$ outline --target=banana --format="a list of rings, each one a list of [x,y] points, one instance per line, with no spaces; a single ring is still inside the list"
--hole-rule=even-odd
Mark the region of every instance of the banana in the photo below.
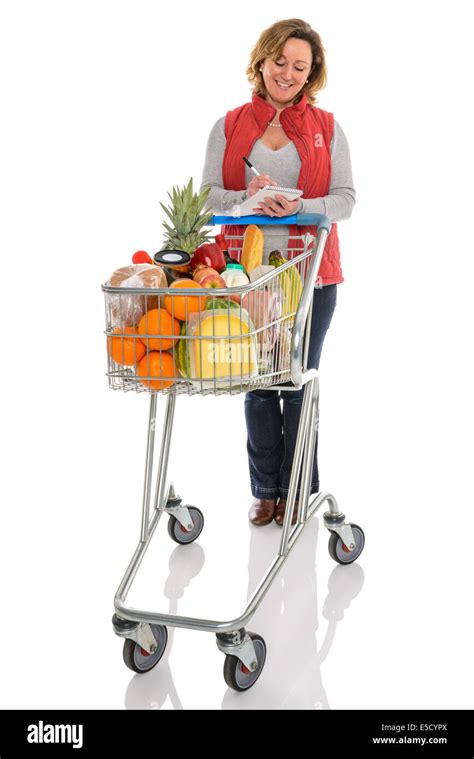
[[[290,315],[294,315],[297,309],[303,288],[301,277],[295,266],[291,266],[280,274],[280,284],[284,295],[283,311],[282,315],[285,317]],[[269,264],[278,267],[288,262],[279,250],[273,250],[269,256]]]

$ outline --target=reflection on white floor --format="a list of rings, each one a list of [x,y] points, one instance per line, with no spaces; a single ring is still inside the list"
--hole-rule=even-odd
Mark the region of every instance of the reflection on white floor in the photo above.
[[[159,709],[167,698],[170,698],[172,706],[176,709],[184,709],[176,689],[169,664],[169,658],[172,650],[175,628],[169,627],[168,632],[168,642],[166,650],[158,665],[150,673],[134,675],[126,692],[125,702],[126,708],[135,709]],[[197,542],[185,547],[185,555],[182,547],[177,546],[172,553],[169,564],[169,575],[165,584],[164,595],[169,601],[169,613],[178,614],[179,600],[194,577],[200,572],[204,565],[205,557],[203,548]]]
[[[362,567],[357,563],[347,566],[336,565],[329,576],[327,587],[318,591],[316,552],[319,530],[328,531],[313,517],[307,525],[294,550],[278,575],[247,628],[263,636],[267,645],[267,657],[264,669],[257,683],[247,692],[239,693],[227,688],[222,679],[222,709],[330,709],[323,682],[321,667],[329,655],[339,626],[344,625],[344,616],[363,587],[364,575]],[[125,707],[131,709],[160,709],[167,702],[167,708],[182,709],[186,694],[179,694],[173,678],[172,658],[175,629],[170,627],[167,650],[159,663],[150,673],[132,676],[125,694]],[[205,565],[205,552],[198,542],[186,547],[175,547],[169,561],[169,572],[164,589],[171,613],[178,613],[180,602]],[[275,540],[281,533],[275,525],[264,529],[249,526],[248,598],[260,581],[275,555]],[[223,665],[223,655],[216,650],[216,656],[221,656]],[[330,560],[326,552],[324,559]]]

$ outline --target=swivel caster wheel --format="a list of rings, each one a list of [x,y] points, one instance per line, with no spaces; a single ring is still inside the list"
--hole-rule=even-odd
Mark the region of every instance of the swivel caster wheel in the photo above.
[[[330,535],[328,547],[329,553],[332,559],[341,564],[350,564],[357,560],[363,550],[365,542],[365,536],[363,531],[357,524],[351,524],[351,526],[355,542],[355,547],[351,552],[349,549],[343,542],[340,536],[334,532]]]
[[[253,642],[257,659],[257,666],[255,670],[249,670],[238,657],[230,654],[225,655],[224,670],[224,678],[227,686],[237,691],[246,691],[255,684],[263,669],[266,657],[266,645],[264,640],[260,635],[250,632],[249,635]]]
[[[124,642],[123,653],[123,658],[125,663],[128,668],[137,673],[142,673],[150,671],[161,659],[165,651],[168,638],[167,628],[159,625],[150,625],[155,638],[157,647],[155,652],[149,653],[133,640],[127,638]]]
[[[195,541],[202,531],[204,524],[204,517],[201,511],[195,507],[189,507],[189,513],[193,523],[193,527],[191,530],[187,530],[174,516],[169,516],[168,527],[168,532],[173,541],[179,544],[189,544]]]

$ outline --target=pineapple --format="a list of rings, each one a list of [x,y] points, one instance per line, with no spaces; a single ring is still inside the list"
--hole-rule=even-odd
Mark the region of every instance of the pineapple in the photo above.
[[[209,233],[204,231],[203,227],[209,222],[213,215],[212,211],[202,212],[210,192],[211,187],[206,187],[198,194],[193,192],[193,181],[191,177],[189,184],[181,189],[173,187],[172,194],[168,193],[171,203],[169,207],[159,203],[171,222],[172,227],[164,220],[163,225],[166,231],[166,237],[164,249],[172,249],[181,250],[191,254],[202,244],[209,240]]]

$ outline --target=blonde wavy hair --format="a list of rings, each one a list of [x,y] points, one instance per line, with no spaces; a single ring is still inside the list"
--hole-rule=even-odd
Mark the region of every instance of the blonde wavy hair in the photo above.
[[[288,39],[292,38],[305,40],[310,44],[312,53],[312,64],[308,80],[293,102],[298,103],[305,92],[310,105],[316,105],[316,93],[325,87],[327,79],[327,72],[325,58],[325,53],[319,34],[306,22],[300,19],[288,19],[277,22],[261,33],[260,37],[251,52],[250,60],[245,74],[253,87],[253,93],[266,97],[266,89],[260,67],[265,58],[270,58],[275,61],[281,56],[285,45]]]

